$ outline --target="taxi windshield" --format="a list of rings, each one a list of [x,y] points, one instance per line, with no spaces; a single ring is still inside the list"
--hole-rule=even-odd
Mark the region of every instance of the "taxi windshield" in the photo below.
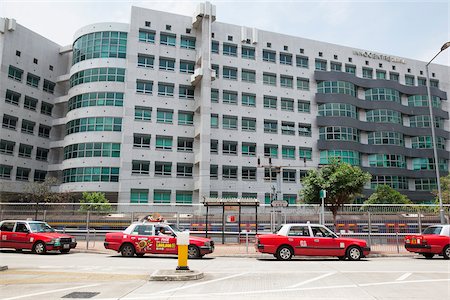
[[[173,231],[176,233],[177,232],[182,232],[182,230],[175,225],[171,224],[170,223],[170,227],[172,230]]]
[[[30,222],[29,225],[32,232],[38,232],[36,233],[45,232],[55,232],[55,230],[48,225],[49,224],[38,222]]]

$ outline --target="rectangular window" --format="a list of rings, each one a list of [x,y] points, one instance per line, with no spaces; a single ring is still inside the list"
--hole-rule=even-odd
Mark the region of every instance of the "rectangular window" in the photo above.
[[[312,160],[312,149],[310,148],[299,148],[299,158],[303,160]]]
[[[242,180],[250,180],[255,181],[257,178],[257,171],[256,167],[242,167]]]
[[[245,106],[250,106],[255,107],[256,105],[256,95],[254,94],[242,93],[242,105]]]
[[[39,170],[36,169],[34,172],[34,182],[44,182],[46,177],[47,171]]]
[[[373,77],[373,69],[369,68],[362,68],[363,78],[365,78],[372,79]]]
[[[281,105],[281,110],[288,111],[294,111],[294,99],[288,98],[281,98],[280,107]]]
[[[34,132],[35,122],[30,121],[28,120],[22,119],[22,123],[21,132],[24,133],[30,134],[34,134]]]
[[[430,82],[430,86],[433,87],[439,88],[439,82],[440,81],[431,79]]]
[[[36,160],[45,161],[49,160],[48,159],[48,157],[49,149],[48,149],[37,147],[36,154]]]
[[[242,46],[242,58],[251,59],[255,60],[255,48],[250,47]]]
[[[386,79],[386,71],[380,70],[376,70],[376,78],[379,79]]]
[[[15,130],[17,125],[18,118],[16,117],[4,114],[3,116],[3,120],[2,127],[4,128],[11,129]]]
[[[135,204],[139,204],[148,203],[148,198],[149,190],[147,189],[131,189],[130,194],[130,203]]]
[[[155,43],[155,32],[153,31],[139,30],[139,40],[140,42]]]
[[[196,41],[195,37],[181,36],[181,40],[180,45],[181,48],[189,49],[193,49],[194,50],[196,46]]]
[[[194,121],[194,114],[193,112],[183,111],[178,111],[178,125],[193,125]]]
[[[298,101],[298,112],[310,113],[310,103],[309,101],[299,100]]]
[[[158,109],[157,112],[157,122],[159,123],[163,123],[172,124],[173,122],[173,110],[168,110]]]
[[[172,150],[172,144],[173,138],[170,136],[156,136],[156,149],[165,150]]]
[[[12,155],[14,150],[15,144],[15,142],[6,140],[1,139],[3,140],[0,140],[0,153],[5,154],[7,154]]]
[[[283,182],[296,182],[296,170],[287,169],[283,169]],[[294,197],[296,196],[294,195],[293,195]],[[290,201],[289,203],[291,203]],[[295,204],[295,201],[294,202]]]
[[[237,104],[237,92],[233,91],[228,91],[224,90],[223,93],[223,97],[222,101],[223,103],[232,104]]]
[[[338,71],[338,72],[342,71],[342,64],[337,62],[330,62],[330,67],[331,71]]]
[[[191,61],[188,61],[180,60],[180,73],[194,74],[194,72],[195,62]]]
[[[158,96],[173,97],[174,95],[174,84],[169,83],[165,83],[159,82],[158,85]]]
[[[230,116],[224,115],[223,118],[223,129],[233,129],[233,130],[237,129],[237,117],[235,116]]]
[[[268,73],[264,72],[263,75],[263,84],[269,85],[276,86],[276,74]]]
[[[254,118],[250,118],[242,117],[242,130],[245,131],[256,131],[256,119]]]
[[[222,173],[223,179],[237,179],[237,173],[238,167],[236,166],[231,166],[223,165],[222,168]]]
[[[18,81],[22,81],[23,71],[23,70],[17,68],[10,65],[9,67],[8,74],[8,78],[10,78]]]
[[[256,143],[250,143],[242,142],[242,146],[241,151],[242,149],[242,155],[245,156],[256,156]]]
[[[285,53],[281,53],[279,54],[280,56],[280,64],[287,65],[292,65],[292,54]]]
[[[348,73],[355,75],[356,73],[356,66],[352,65],[345,65],[345,72]]]
[[[20,144],[19,147],[19,157],[30,158],[31,158],[31,155],[33,147],[32,145]]]
[[[281,130],[283,135],[295,135],[295,124],[294,122],[290,122],[282,121],[282,123]]]
[[[280,75],[280,86],[283,87],[289,88],[293,88],[293,78],[292,76]]]
[[[256,74],[254,70],[248,70],[242,69],[241,74],[241,80],[245,82],[249,82],[254,83],[256,82]]]
[[[223,55],[232,56],[237,56],[237,46],[233,44],[229,44],[225,43],[223,45]]]
[[[172,164],[171,162],[155,162],[155,175],[166,176],[171,176]]]
[[[277,109],[277,98],[272,96],[268,96],[264,95],[263,98],[263,104],[264,108]]]
[[[138,67],[141,67],[153,69],[154,67],[154,56],[150,55],[140,54],[138,54],[138,64],[137,62]]]
[[[327,61],[316,59],[315,62],[315,68],[316,70],[325,71],[327,70]]]
[[[270,168],[265,168],[264,171],[264,180],[269,181],[276,181],[277,175],[277,174],[274,168],[273,167],[270,171]],[[270,194],[266,194],[266,203],[270,204]]]
[[[237,80],[237,68],[227,67],[224,66],[223,69],[223,78],[233,80]]]
[[[218,140],[212,140],[214,139],[210,140],[210,152],[213,154],[218,154]]]
[[[154,190],[154,203],[170,203],[171,201],[171,191],[169,190]]]
[[[306,136],[310,137],[312,134],[311,129],[311,125],[309,124],[305,124],[299,123],[298,126],[298,130],[299,136]]]
[[[297,77],[297,89],[301,90],[305,90],[309,91],[310,87],[309,86],[309,79],[305,78],[303,78]]]
[[[151,121],[152,108],[150,107],[145,107],[135,106],[135,120],[146,121]]]
[[[176,46],[176,35],[167,33],[160,33],[160,44],[165,45],[172,46]]]
[[[27,181],[29,180],[29,176],[31,169],[25,168],[17,167],[16,176],[16,180],[21,181]]]
[[[234,141],[228,141],[224,140],[222,144],[222,153],[224,154],[228,154],[237,155],[237,149],[238,143]]]
[[[304,56],[301,56],[297,55],[296,58],[296,63],[297,67],[305,68],[309,68],[309,58]]]
[[[150,145],[151,135],[141,134],[134,134],[133,137],[133,147],[140,148],[150,148]]]
[[[31,110],[36,111],[37,103],[38,103],[38,99],[33,98],[28,96],[25,96],[24,104],[24,108]]]
[[[215,72],[215,78],[219,78],[219,65],[212,64],[211,66],[212,70],[216,71]]]
[[[264,156],[266,157],[277,158],[278,156],[278,145],[276,145],[264,144]]]
[[[179,85],[179,98],[182,99],[194,99],[194,87],[190,86]]]
[[[218,128],[218,115],[216,114],[211,114],[211,128]]]
[[[219,42],[216,41],[212,41],[211,48],[212,53],[220,54],[219,53]]]
[[[40,124],[39,127],[38,131],[38,135],[39,137],[48,138],[50,137],[50,133],[51,127],[49,126],[44,125]]]
[[[277,121],[275,120],[264,120],[264,132],[267,133],[276,133],[278,132],[277,125]]]
[[[175,70],[175,59],[169,58],[164,58],[160,57],[159,62],[159,68],[160,70],[173,71]]]
[[[390,72],[389,74],[389,78],[390,80],[399,82],[399,74],[397,73]]]
[[[219,90],[215,89],[211,89],[211,102],[216,103],[218,102],[219,98]]]
[[[191,164],[181,163],[177,163],[177,177],[187,177],[192,178],[193,176],[193,165]]]
[[[36,75],[29,73],[27,75],[27,80],[26,84],[33,87],[38,88],[39,83],[40,79],[40,77]]]
[[[12,166],[4,165],[0,165],[0,178],[3,179],[10,179],[11,177],[11,172],[13,167]]]
[[[418,77],[418,86],[426,86],[426,80],[427,79],[423,78]]]
[[[284,146],[283,144],[282,149],[282,158],[285,159],[295,159],[295,147],[293,146]]]
[[[53,105],[49,103],[43,101],[41,104],[41,114],[47,115],[51,116],[52,114]]]
[[[212,163],[210,166],[210,178],[213,179],[218,179],[218,165],[214,165]]]
[[[55,93],[54,92],[54,88],[55,90],[56,83],[52,82],[48,80],[44,79],[43,87],[43,91],[47,92],[51,94]]]
[[[410,75],[405,75],[405,85],[414,86],[415,84],[415,77]]]
[[[276,52],[268,50],[263,50],[263,61],[275,63],[276,61]]]
[[[182,152],[193,152],[193,146],[194,140],[193,138],[179,137],[178,136],[177,143],[177,151]]]
[[[137,80],[136,83],[136,91],[137,93],[148,94],[152,94],[153,82],[151,81]]]
[[[189,191],[176,191],[176,203],[185,204],[192,204],[193,198],[193,192]]]
[[[6,92],[5,98],[5,102],[15,105],[19,106],[19,102],[20,100],[21,94],[7,89]]]

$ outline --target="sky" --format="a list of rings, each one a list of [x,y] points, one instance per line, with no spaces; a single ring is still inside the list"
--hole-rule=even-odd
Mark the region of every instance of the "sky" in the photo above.
[[[225,0],[210,0],[216,7],[217,21],[281,33],[331,43],[402,57],[428,61],[437,53],[445,42],[450,41],[450,0],[389,0],[311,1],[293,0],[287,1]],[[171,1],[67,0],[0,0],[0,16],[16,19],[18,23],[61,45],[70,45],[73,41],[73,34],[80,28],[88,24],[111,21],[129,23],[131,6],[136,6],[191,16],[199,1]],[[438,56],[433,62],[450,66],[450,48]]]

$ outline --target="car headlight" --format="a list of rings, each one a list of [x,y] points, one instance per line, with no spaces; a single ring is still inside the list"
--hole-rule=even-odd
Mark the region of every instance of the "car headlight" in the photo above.
[[[210,246],[210,242],[209,241],[205,241],[207,242],[204,242],[204,246],[208,246],[209,247]]]
[[[71,240],[72,243],[75,243],[76,242],[76,238],[72,237]]]
[[[52,243],[56,246],[60,245],[60,239],[58,238],[54,239],[52,239],[51,242]]]

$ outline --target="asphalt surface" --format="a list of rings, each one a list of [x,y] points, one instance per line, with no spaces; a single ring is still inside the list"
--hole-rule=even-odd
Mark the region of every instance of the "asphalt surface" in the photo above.
[[[205,276],[202,280],[181,282],[160,282],[148,281],[149,277],[154,271],[162,269],[175,269],[177,265],[177,257],[150,256],[127,258],[121,257],[114,253],[106,254],[81,253],[37,255],[33,254],[2,251],[0,255],[0,265],[8,265],[9,269],[0,273],[0,298],[5,300],[22,299],[121,299],[125,300],[166,299],[314,299],[450,299],[450,261],[439,258],[428,260],[421,257],[387,257],[369,258],[358,262],[340,261],[334,258],[297,258],[287,262],[276,261],[272,256],[263,256],[259,258],[232,257],[217,257],[189,260],[189,268],[203,272]]]

